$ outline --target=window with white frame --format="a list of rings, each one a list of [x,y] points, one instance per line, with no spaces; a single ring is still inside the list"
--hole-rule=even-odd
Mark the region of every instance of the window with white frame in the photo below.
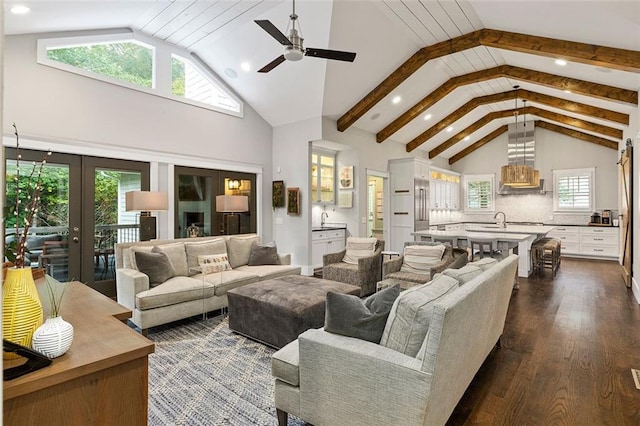
[[[595,208],[595,168],[586,168],[582,169],[553,170],[554,194],[554,211],[561,212],[592,212]]]
[[[171,44],[134,32],[129,31],[107,34],[38,39],[38,63],[114,84],[240,117],[243,117],[243,104],[205,65],[191,59],[191,53]]]
[[[478,212],[491,212],[495,210],[494,184],[495,178],[493,174],[484,174],[480,175],[464,175],[463,178],[465,203],[464,210],[469,213]]]

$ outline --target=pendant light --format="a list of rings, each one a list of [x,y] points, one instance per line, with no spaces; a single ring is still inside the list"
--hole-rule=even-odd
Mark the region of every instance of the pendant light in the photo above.
[[[524,154],[524,148],[526,148],[526,138],[523,142],[523,163],[519,165],[518,142],[518,136],[519,132],[518,123],[518,114],[519,116],[518,105],[517,90],[519,89],[519,85],[513,86],[515,93],[515,110],[514,114],[515,118],[515,129],[516,147],[515,164],[509,164],[501,167],[501,180],[504,185],[515,187],[528,187],[532,186],[534,179],[534,169],[530,166],[526,165],[526,160]]]

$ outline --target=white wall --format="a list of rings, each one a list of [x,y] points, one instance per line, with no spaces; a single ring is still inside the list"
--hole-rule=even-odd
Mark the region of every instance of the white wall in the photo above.
[[[240,118],[129,89],[38,64],[36,60],[36,35],[5,37],[5,59],[3,125],[7,130],[12,122],[17,122],[25,142],[24,148],[30,147],[27,141],[45,141],[61,151],[91,155],[150,161],[159,173],[156,184],[158,188],[173,188],[172,165],[251,171],[271,177],[271,148],[272,128],[249,105],[245,104],[245,117]],[[259,209],[262,216],[259,231],[265,239],[272,239],[271,200],[271,185],[258,186]],[[166,215],[160,215],[160,237],[168,236],[173,211]],[[264,180],[258,175],[259,184]]]
[[[354,165],[353,209],[341,209],[336,206],[327,206],[326,208],[329,213],[329,222],[346,222],[348,227],[348,235],[366,237],[367,225],[362,219],[367,217],[367,170],[388,171],[388,159],[422,156],[425,152],[407,153],[404,145],[390,140],[380,144],[376,142],[375,135],[353,127],[343,132],[337,131],[336,122],[327,118],[323,118],[322,125],[322,140],[331,141],[345,146],[346,148],[338,152],[338,165]],[[319,224],[319,215],[315,219]]]
[[[535,133],[536,147],[535,166],[545,181],[544,185],[547,195],[505,196],[498,195],[496,199],[496,210],[506,212],[508,221],[527,221],[569,224],[587,224],[590,215],[563,215],[553,214],[553,201],[551,192],[553,188],[552,170],[596,167],[596,210],[606,209],[617,210],[619,205],[618,194],[615,189],[618,185],[618,163],[619,155],[617,151],[594,144],[582,141],[537,127]],[[497,186],[499,182],[501,166],[507,164],[507,135],[503,134],[493,141],[452,165],[452,169],[462,174],[495,173]],[[493,215],[478,216],[472,215],[473,220],[492,220]],[[462,218],[468,220],[471,215],[462,215]]]
[[[273,236],[278,245],[278,252],[292,254],[292,263],[303,267],[302,274],[311,275],[313,271],[311,260],[311,209],[310,186],[310,149],[312,141],[320,139],[321,135],[321,122],[319,118],[276,127],[273,130],[273,180],[283,180],[286,188],[300,187],[301,207],[301,215],[288,215],[286,207],[277,209],[273,214]]]

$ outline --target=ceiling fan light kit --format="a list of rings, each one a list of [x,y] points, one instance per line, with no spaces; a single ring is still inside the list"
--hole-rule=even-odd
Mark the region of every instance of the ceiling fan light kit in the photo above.
[[[304,39],[298,29],[296,28],[298,16],[295,12],[295,0],[293,0],[293,13],[289,16],[291,28],[289,32],[289,38],[285,35],[272,23],[268,20],[255,20],[254,22],[263,29],[281,44],[285,46],[283,54],[266,65],[257,72],[262,73],[267,73],[286,60],[291,61],[300,61],[305,56],[309,56],[321,58],[351,62],[355,60],[356,53],[350,52],[312,48],[304,48],[303,43]]]

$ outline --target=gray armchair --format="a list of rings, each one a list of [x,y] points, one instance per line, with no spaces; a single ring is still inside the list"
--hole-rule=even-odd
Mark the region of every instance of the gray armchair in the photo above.
[[[440,273],[446,269],[458,269],[467,264],[468,260],[467,250],[457,248],[452,248],[450,244],[445,244],[446,249],[441,261],[438,264],[431,266],[429,275],[401,271],[404,258],[402,255],[384,262],[383,267],[383,279],[387,279],[392,278],[413,283],[420,284],[430,281],[436,273]],[[405,247],[411,245],[428,245],[432,246],[444,244],[441,242],[417,241],[404,242]]]
[[[382,268],[382,255],[381,253],[384,249],[385,240],[378,240],[376,244],[376,249],[373,255],[358,259],[358,265],[343,262],[342,260],[346,252],[346,249],[340,252],[327,254],[323,256],[323,278],[330,280],[337,281],[361,287],[361,292],[360,296],[365,296],[374,293],[376,289],[376,283],[381,280]]]

